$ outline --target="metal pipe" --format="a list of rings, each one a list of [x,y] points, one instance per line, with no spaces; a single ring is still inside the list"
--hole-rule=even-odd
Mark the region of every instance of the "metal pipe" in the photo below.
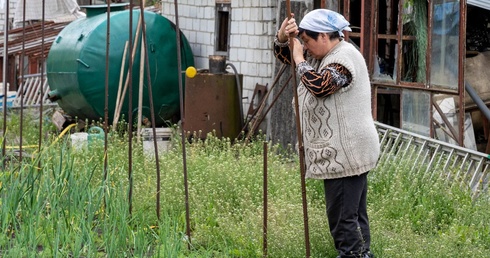
[[[475,103],[485,117],[490,121],[490,110],[488,107],[479,96],[472,86],[467,82],[465,82],[465,89],[466,91]]]
[[[237,70],[235,66],[231,63],[226,63],[225,67],[226,66],[230,66],[234,71],[237,85],[238,99],[239,103],[240,119],[240,124],[241,126],[243,122],[244,124],[244,120],[243,116],[244,116],[243,112],[242,93],[242,87],[239,78]]]

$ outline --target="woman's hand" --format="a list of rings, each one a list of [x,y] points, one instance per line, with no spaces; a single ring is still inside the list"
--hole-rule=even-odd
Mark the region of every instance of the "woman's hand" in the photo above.
[[[298,27],[294,18],[294,14],[291,14],[291,19],[287,18],[283,21],[279,30],[278,34],[278,38],[280,42],[286,42],[288,39],[288,37],[295,37],[297,36],[299,32]]]
[[[295,63],[298,64],[301,62],[305,61],[304,54],[304,48],[299,39],[295,38],[292,39],[294,40],[293,47],[293,54],[292,52],[293,58]]]

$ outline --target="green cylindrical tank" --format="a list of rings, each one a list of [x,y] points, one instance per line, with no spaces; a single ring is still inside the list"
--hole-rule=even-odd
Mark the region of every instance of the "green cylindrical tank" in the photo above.
[[[47,60],[47,76],[50,89],[49,98],[57,101],[58,105],[69,115],[82,119],[99,120],[104,117],[105,101],[107,33],[107,5],[87,6],[87,17],[77,19],[66,26],[59,34],[51,46]],[[164,17],[152,12],[144,11],[144,18],[146,27],[147,50],[155,117],[157,126],[162,125],[167,121],[178,117],[180,108],[179,95],[179,74],[185,80],[184,74],[178,71],[178,66],[176,36],[176,28],[174,24]],[[111,124],[115,114],[115,110],[118,92],[122,92],[126,81],[132,49],[128,47],[124,64],[124,72],[121,73],[125,46],[129,38],[129,21],[130,11],[123,9],[125,5],[112,4],[110,15],[110,33],[108,79],[108,115]],[[135,52],[132,73],[132,112],[135,119],[138,113],[138,96],[140,80],[140,55],[141,45],[135,37],[141,12],[134,9],[132,19],[132,38],[133,44],[138,43]],[[194,64],[192,51],[186,37],[181,33],[181,65],[182,71]],[[150,119],[150,103],[148,95],[148,79],[145,67],[143,94],[142,117]],[[128,88],[125,94],[120,116],[128,117]],[[121,74],[124,76],[120,83]]]

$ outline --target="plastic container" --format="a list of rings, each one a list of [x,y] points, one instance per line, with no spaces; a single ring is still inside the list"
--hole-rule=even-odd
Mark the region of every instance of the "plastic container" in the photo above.
[[[171,147],[171,140],[172,132],[171,128],[155,128],[155,134],[157,143],[158,153],[167,152]],[[152,128],[143,128],[141,131],[143,142],[143,151],[146,156],[155,158],[154,140]]]
[[[12,107],[13,105],[13,103],[16,97],[16,91],[8,91],[7,93],[7,97],[6,106],[8,107]],[[3,109],[3,104],[4,96],[3,91],[0,91],[0,109]]]
[[[88,143],[88,146],[91,147],[95,146],[104,142],[104,130],[101,128],[96,126],[92,126],[88,131],[87,139]]]
[[[78,132],[70,135],[71,140],[71,144],[73,151],[77,152],[78,151],[82,151],[87,149],[88,143],[88,133],[82,132]]]

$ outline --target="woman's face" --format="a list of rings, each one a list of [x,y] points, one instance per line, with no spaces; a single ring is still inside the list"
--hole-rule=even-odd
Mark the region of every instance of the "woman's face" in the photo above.
[[[303,44],[304,50],[308,52],[310,56],[311,56],[316,59],[322,59],[328,52],[331,48],[329,44],[328,44],[330,41],[328,37],[329,36],[324,33],[320,33],[317,39],[316,40],[310,37],[305,33],[301,33],[300,37],[303,42]]]

